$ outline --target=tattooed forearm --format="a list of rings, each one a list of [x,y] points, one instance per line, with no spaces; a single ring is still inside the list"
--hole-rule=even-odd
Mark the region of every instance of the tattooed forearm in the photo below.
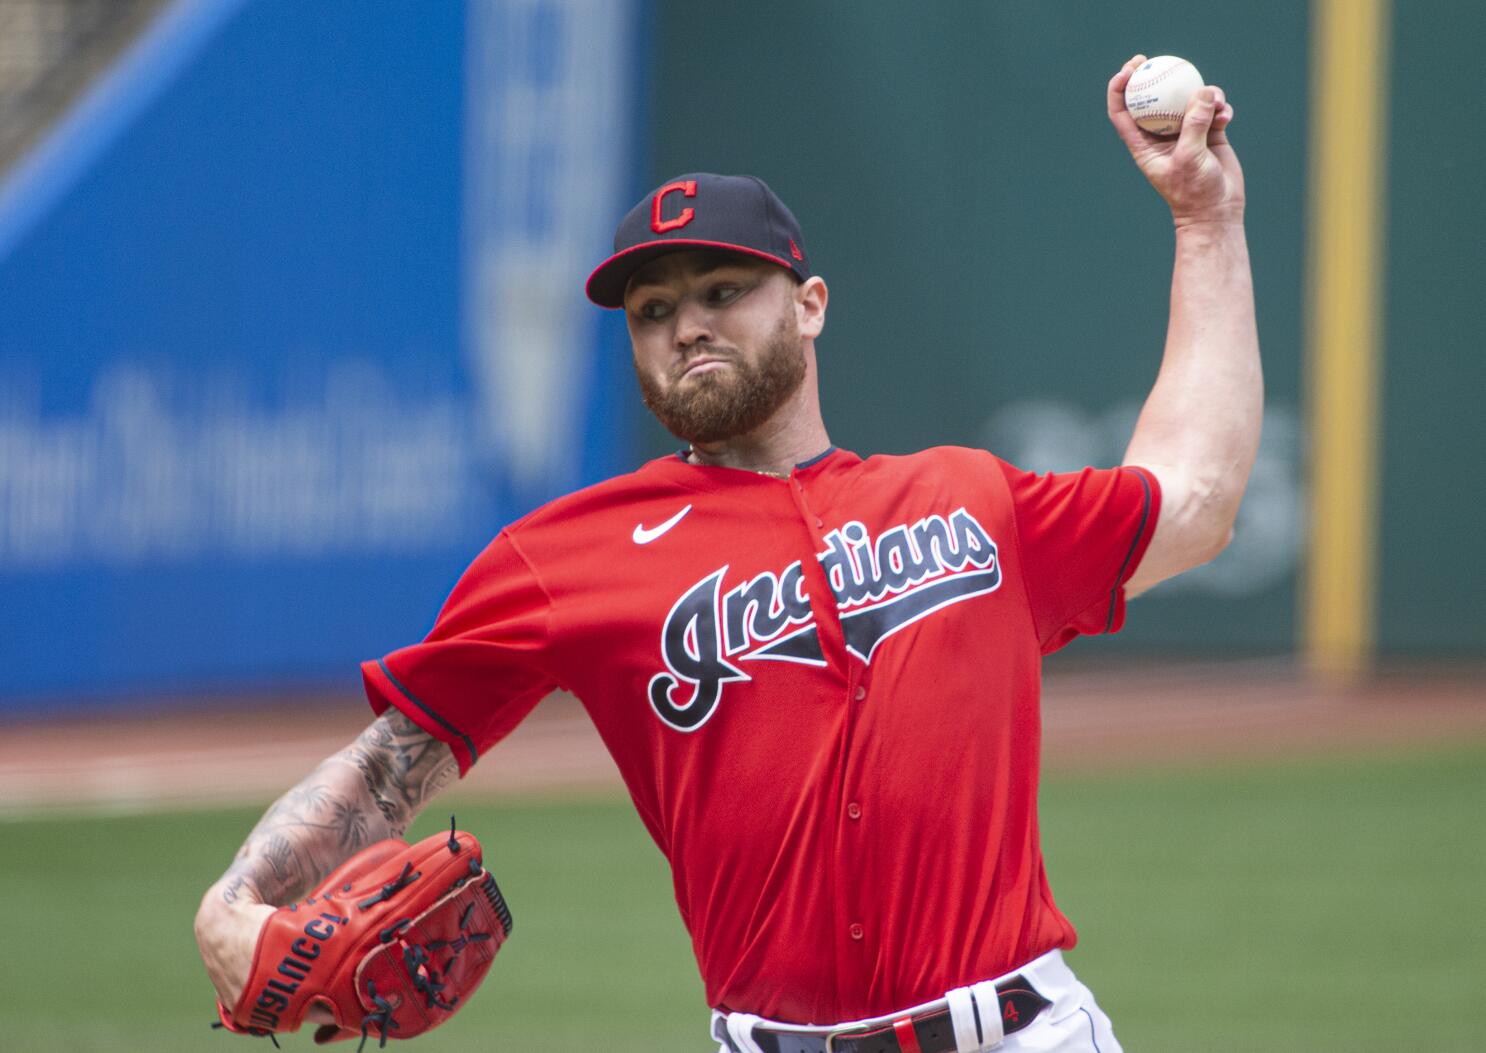
[[[389,710],[348,747],[327,760],[274,804],[255,827],[220,884],[222,899],[231,905],[250,893],[265,903],[283,904],[301,896],[344,860],[375,840],[402,835],[421,809],[457,775],[457,764],[449,748],[396,711]]]
[[[360,773],[366,791],[393,832],[400,836],[426,803],[439,793],[457,773],[457,766],[447,745],[433,738],[402,714],[390,711],[345,752],[346,758]]]

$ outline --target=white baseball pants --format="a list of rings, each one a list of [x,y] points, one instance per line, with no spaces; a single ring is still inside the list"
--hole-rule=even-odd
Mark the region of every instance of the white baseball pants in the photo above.
[[[963,1048],[959,1053],[1114,1053],[1123,1053],[1113,1033],[1110,1020],[1096,1003],[1091,991],[1080,982],[1065,962],[1060,951],[1054,950],[996,980],[1020,975],[1050,1003],[1031,1025],[1007,1036],[998,1043]],[[724,1043],[717,1053],[731,1053]],[[714,1013],[714,1026],[720,1014]]]

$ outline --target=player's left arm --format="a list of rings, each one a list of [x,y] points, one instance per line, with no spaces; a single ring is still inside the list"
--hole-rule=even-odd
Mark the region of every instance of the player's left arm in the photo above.
[[[396,709],[389,709],[374,721],[349,746],[326,759],[270,808],[248,836],[228,870],[203,896],[195,921],[196,938],[208,973],[223,1005],[234,1006],[252,967],[252,958],[263,925],[278,905],[286,905],[301,897],[357,851],[386,838],[400,838],[421,810],[458,775],[458,765],[450,749]]]
[[[1251,272],[1243,224],[1245,199],[1242,170],[1226,135],[1233,111],[1220,87],[1204,86],[1190,102],[1178,137],[1166,140],[1140,130],[1124,106],[1124,86],[1145,56],[1135,56],[1109,81],[1108,115],[1138,166],[1170,206],[1175,226],[1175,257],[1167,338],[1158,377],[1139,418],[1123,462],[1151,470],[1161,486],[1162,501],[1155,533],[1126,591],[1129,596],[1214,558],[1227,545],[1257,451],[1262,417],[1263,390]]]

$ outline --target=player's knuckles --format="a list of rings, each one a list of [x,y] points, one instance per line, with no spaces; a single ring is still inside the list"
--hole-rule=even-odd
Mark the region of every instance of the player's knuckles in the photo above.
[[[1219,107],[1222,103],[1215,88],[1203,87],[1193,94],[1188,101],[1185,113],[1187,118],[1195,117],[1199,118]]]

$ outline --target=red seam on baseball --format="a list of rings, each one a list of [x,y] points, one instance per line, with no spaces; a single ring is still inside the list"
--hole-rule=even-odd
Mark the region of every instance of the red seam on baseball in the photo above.
[[[1157,74],[1152,75],[1150,80],[1141,82],[1141,88],[1135,90],[1140,90],[1158,83],[1178,70],[1183,66],[1191,66],[1190,62],[1186,60],[1182,60],[1176,64]],[[1130,90],[1129,84],[1127,82],[1127,90]]]

